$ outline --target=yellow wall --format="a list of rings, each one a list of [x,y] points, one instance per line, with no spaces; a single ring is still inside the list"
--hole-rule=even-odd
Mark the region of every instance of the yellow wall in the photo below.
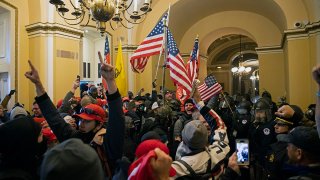
[[[271,52],[267,53],[259,54],[259,90],[260,94],[265,90],[269,91],[272,95],[272,98],[274,102],[278,102],[279,98],[282,96],[286,95],[287,91],[285,84],[285,76],[286,78],[284,63],[284,57],[282,52]]]
[[[309,102],[314,102],[314,94],[310,95],[312,81],[311,77],[311,73],[312,65],[314,65],[310,63],[310,43],[309,39],[304,38],[300,39],[288,40],[288,53],[287,58],[288,73],[287,75],[289,84],[288,89],[291,89],[289,94],[288,99],[291,104],[297,104],[304,108],[305,108],[311,103]]]
[[[66,93],[73,87],[73,83],[75,80],[80,71],[79,68],[80,67],[78,59],[73,59],[67,58],[57,57],[57,50],[61,50],[73,52],[79,54],[79,47],[80,43],[79,40],[68,39],[59,37],[55,37],[54,44],[53,52],[54,60],[54,99],[51,99],[55,102],[60,99],[63,99]],[[80,90],[78,89],[75,94],[76,96],[80,96]]]

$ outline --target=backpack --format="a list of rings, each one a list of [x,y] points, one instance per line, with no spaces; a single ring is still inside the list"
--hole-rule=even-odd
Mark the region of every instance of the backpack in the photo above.
[[[211,179],[215,179],[215,177],[214,176],[218,174],[220,171],[220,165],[225,162],[223,161],[221,161],[218,163],[211,169],[211,159],[208,160],[208,165],[206,171],[207,172],[201,173],[197,173],[193,170],[191,166],[181,159],[179,160],[175,160],[177,161],[184,165],[188,170],[190,173],[190,174],[178,177],[177,180],[207,180],[211,178]]]

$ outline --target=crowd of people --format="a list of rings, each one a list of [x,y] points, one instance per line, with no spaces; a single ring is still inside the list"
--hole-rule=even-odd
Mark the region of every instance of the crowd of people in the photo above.
[[[23,104],[17,103],[11,110],[7,110],[7,105],[15,91],[11,91],[1,103],[0,108],[0,179],[47,179],[156,179],[220,179],[224,180],[243,179],[269,179],[273,180],[282,179],[320,179],[320,141],[319,137],[320,123],[320,93],[316,94],[316,104],[311,104],[305,113],[299,106],[286,103],[277,104],[273,102],[271,94],[265,90],[256,102],[251,102],[250,96],[246,95],[234,98],[227,93],[221,93],[214,96],[207,102],[201,100],[199,93],[196,89],[194,95],[182,103],[175,98],[174,92],[164,88],[161,94],[156,91],[156,82],[152,83],[152,92],[143,94],[143,88],[135,97],[131,91],[126,95],[120,95],[115,82],[115,71],[113,66],[101,61],[100,73],[106,82],[107,90],[101,85],[81,85],[78,78],[72,83],[70,91],[66,93],[65,97],[54,104],[46,92],[41,81],[36,67],[29,60],[30,70],[24,74],[34,85],[36,90],[35,101],[32,106],[32,113],[27,112]],[[312,73],[316,83],[320,86],[320,66],[314,69]],[[249,144],[239,152],[236,145],[237,140],[243,140]],[[81,97],[75,97],[75,93],[79,88]]]

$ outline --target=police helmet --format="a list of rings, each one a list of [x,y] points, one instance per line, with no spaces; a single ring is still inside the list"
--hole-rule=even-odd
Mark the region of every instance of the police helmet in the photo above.
[[[262,92],[262,95],[260,96],[265,97],[271,99],[272,99],[272,98],[271,94],[267,91]]]
[[[268,101],[264,98],[259,98],[261,99],[258,99],[256,103],[254,105],[254,110],[270,110],[270,105]]]
[[[309,108],[304,112],[306,113],[304,113],[306,118],[312,121],[315,121],[315,111],[316,105],[315,104],[311,104],[307,107]]]

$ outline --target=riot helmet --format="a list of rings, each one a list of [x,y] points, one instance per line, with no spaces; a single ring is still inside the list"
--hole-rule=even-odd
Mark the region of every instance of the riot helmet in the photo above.
[[[254,105],[254,124],[262,124],[264,123],[272,120],[272,116],[271,109],[269,102],[265,99],[267,98],[261,98],[257,100],[257,101]]]
[[[240,114],[244,115],[249,113],[251,108],[251,104],[250,102],[246,100],[241,100],[243,101],[240,101],[238,105],[236,107],[237,112]]]
[[[315,114],[316,104],[310,104],[305,112],[306,113],[304,113],[306,118],[312,121],[315,121]]]

